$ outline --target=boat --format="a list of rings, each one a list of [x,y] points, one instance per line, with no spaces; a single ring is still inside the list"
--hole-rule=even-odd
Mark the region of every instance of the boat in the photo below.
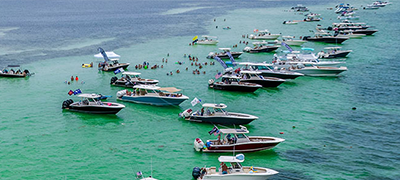
[[[275,77],[283,79],[294,79],[298,77],[304,76],[303,74],[286,70],[275,68],[273,64],[261,63],[254,63],[246,62],[242,62],[238,64],[241,65],[241,69],[246,70],[251,70],[259,72],[261,72],[261,75],[267,77]]]
[[[330,27],[334,30],[342,31],[343,30],[352,30],[367,29],[371,27],[371,26],[365,24],[367,23],[357,23],[351,22],[347,20],[343,20],[342,22],[338,23],[332,23],[332,27]]]
[[[243,82],[255,83],[263,86],[264,87],[276,87],[285,82],[285,80],[280,78],[274,77],[265,77],[261,75],[262,73],[257,71],[245,70],[241,70],[240,73],[241,78],[240,81]]]
[[[202,35],[204,36],[201,36],[205,39],[198,40],[196,43],[199,45],[216,45],[219,41],[218,42],[217,37],[213,36]],[[215,39],[212,39],[213,38]]]
[[[244,154],[239,154],[235,156],[221,156],[217,159],[221,162],[218,172],[217,173],[216,167],[207,167],[201,168],[195,167],[192,172],[192,176],[193,176],[195,180],[204,180],[208,179],[223,180],[265,180],[274,175],[280,173],[276,171],[268,168],[260,167],[246,166],[242,166],[241,163],[244,162]],[[224,163],[231,164],[230,168]]]
[[[338,16],[337,19],[344,20],[358,20],[360,16],[346,16],[340,15],[342,16]]]
[[[117,99],[119,100],[137,103],[142,104],[146,104],[158,106],[178,106],[184,101],[190,98],[182,94],[177,92],[181,91],[182,90],[172,87],[166,87],[162,88],[154,85],[144,85],[140,84],[138,85],[133,86],[133,91],[126,90],[122,90],[117,92]]]
[[[339,31],[339,34],[336,36],[341,37],[356,38],[361,38],[365,36],[367,35],[365,34],[356,34],[352,32],[354,31],[345,31],[347,32],[343,31]]]
[[[347,67],[342,67],[344,66],[338,67],[327,67],[317,66],[315,65],[311,62],[299,62],[287,61],[285,62],[279,62],[275,65],[278,65],[276,66],[282,69],[283,68],[287,69],[291,71],[301,73],[307,76],[329,77],[334,77],[338,76],[341,72],[347,71]]]
[[[286,43],[287,45],[294,46],[301,46],[305,43],[308,41],[303,40],[299,39],[301,40],[295,40],[293,36],[282,36],[282,42]]]
[[[199,122],[215,124],[234,125],[239,125],[248,124],[254,120],[258,119],[258,117],[252,115],[241,113],[232,112],[228,112],[224,109],[228,106],[224,104],[219,104],[203,103],[201,111],[200,110],[194,111],[190,108],[186,110],[179,114],[180,117],[185,119],[186,120],[195,122]]]
[[[119,58],[120,56],[111,51],[112,52],[105,52],[102,48],[98,48],[98,51],[101,53],[94,55],[94,56],[98,58],[104,58],[104,62],[99,63],[99,70],[106,71],[113,71],[113,72],[120,68],[125,69],[131,64],[129,63],[119,63]],[[114,59],[109,59],[108,55],[109,56],[113,58]]]
[[[29,70],[26,69],[22,71],[20,65],[9,65],[1,70],[0,71],[0,77],[8,77],[17,78],[21,78],[29,76],[30,76],[34,73],[30,73]]]
[[[325,53],[326,52],[322,51],[317,54],[318,58],[326,59],[335,58],[344,58],[353,50],[341,50],[341,47],[327,47],[323,49],[325,49],[329,51]]]
[[[77,102],[73,102],[73,100],[69,99],[63,102],[62,107],[62,109],[67,109],[73,111],[88,113],[101,114],[115,114],[117,113],[124,108],[125,108],[125,106],[121,104],[112,102],[103,102],[98,99],[102,97],[98,94],[79,94],[78,97],[80,97],[82,101]]]
[[[158,180],[154,178],[153,178],[151,174],[149,177],[145,177],[141,171],[140,171],[136,173],[136,179],[141,180]]]
[[[283,21],[283,24],[290,25],[295,25],[299,23],[296,21]]]
[[[302,21],[309,22],[318,21],[322,20],[322,17],[321,19],[320,14],[310,13],[309,13],[305,15],[307,17]]]
[[[268,30],[258,31],[257,29],[255,30],[256,34],[251,34],[247,37],[250,39],[257,40],[274,40],[280,37],[281,34],[271,34]]]
[[[215,131],[219,132],[218,139],[212,140],[207,140],[205,145],[199,137],[194,140],[194,149],[199,152],[210,153],[214,153],[237,152],[253,152],[270,149],[276,146],[281,142],[285,141],[285,139],[273,137],[263,136],[246,136],[249,132],[246,127],[240,125],[240,129],[218,129]]]
[[[262,41],[264,42],[253,42],[254,47],[253,48],[249,47],[245,47],[243,50],[244,52],[253,53],[270,52],[277,50],[280,46],[278,45],[270,45],[270,43],[268,42]],[[273,43],[275,43],[274,41]]]
[[[219,50],[223,51],[218,53],[210,52],[207,57],[208,58],[213,59],[214,57],[215,56],[216,56],[222,59],[230,59],[229,54],[228,56],[227,52],[230,52],[233,58],[239,58],[240,55],[244,53],[242,52],[231,52],[231,48],[220,48],[219,49]]]
[[[324,67],[336,67],[341,65],[346,62],[340,61],[320,61],[316,55],[313,53],[314,49],[312,48],[308,48],[304,47],[300,49],[303,51],[293,51],[285,54],[285,56],[277,59],[278,60],[284,59],[291,62],[296,63],[302,63],[306,62],[307,64],[311,64],[315,66]],[[278,61],[275,61],[275,65],[277,62]]]
[[[355,30],[343,30],[342,32],[346,33],[359,34],[372,35],[377,32],[379,31],[375,29],[357,29]]]
[[[291,9],[298,12],[306,12],[310,10],[307,8],[307,7],[300,4],[296,5],[298,6],[293,6]]]
[[[349,39],[348,37],[341,37],[333,36],[327,32],[324,31],[318,28],[316,28],[318,32],[315,33],[315,36],[311,37],[312,36],[305,36],[304,35],[303,40],[312,41],[328,43],[333,43],[340,44]]]
[[[152,79],[144,79],[140,78],[140,74],[142,73],[134,72],[126,72],[126,71],[122,73],[122,77],[119,79],[115,76],[111,78],[111,80],[110,84],[115,86],[128,87],[132,87],[137,84],[156,84],[160,81]]]
[[[214,79],[210,79],[208,82],[209,84],[209,88],[215,89],[218,90],[237,91],[246,92],[253,92],[262,87],[261,85],[253,83],[241,82],[239,77],[233,74],[226,74],[222,76],[221,81],[217,82],[216,83]]]

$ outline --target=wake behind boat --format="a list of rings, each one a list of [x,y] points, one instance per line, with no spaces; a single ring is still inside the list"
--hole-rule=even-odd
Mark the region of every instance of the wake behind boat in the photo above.
[[[221,124],[230,125],[234,124],[239,125],[247,124],[253,121],[254,120],[258,119],[258,117],[251,115],[242,113],[228,112],[224,109],[228,107],[224,104],[217,104],[203,103],[201,111],[195,111],[195,113],[192,109],[188,109],[178,115],[186,120],[187,120],[195,122],[200,122],[216,124]]]
[[[273,137],[261,136],[246,136],[249,132],[246,127],[240,125],[241,129],[219,129],[216,127],[211,131],[209,133],[219,134],[218,139],[214,140],[207,140],[205,145],[199,137],[194,140],[194,149],[199,152],[210,153],[236,152],[253,152],[270,149],[274,147],[285,140],[285,139]]]

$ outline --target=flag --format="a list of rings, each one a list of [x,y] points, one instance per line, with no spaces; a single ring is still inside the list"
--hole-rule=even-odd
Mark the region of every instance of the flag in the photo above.
[[[98,50],[102,55],[105,61],[105,62],[110,61],[104,50],[100,47],[99,46]]]
[[[121,72],[124,72],[123,68],[120,68],[116,70],[115,69],[114,74],[117,74]]]
[[[226,52],[226,53],[229,57],[234,67],[235,66],[237,65],[233,57],[229,51]]]
[[[194,106],[198,103],[201,103],[201,100],[196,98],[196,96],[191,102],[192,106]]]
[[[194,43],[198,41],[198,36],[196,36],[192,39],[193,43]]]
[[[142,174],[142,172],[140,171],[139,172],[138,171],[136,175],[138,176],[141,176]]]
[[[219,79],[223,74],[220,72],[219,72],[215,75],[215,79]]]
[[[219,129],[215,126],[214,127],[211,131],[207,132],[211,135],[213,134],[216,135],[220,133]]]
[[[70,95],[74,94],[74,91],[70,90],[68,93],[68,95],[72,96]]]
[[[74,93],[72,94],[76,95],[82,93],[80,89],[78,89],[72,92]]]
[[[214,59],[220,63],[224,68],[225,70],[227,67],[227,66],[223,60],[222,62],[222,59],[215,55],[214,58]]]
[[[286,47],[289,51],[290,52],[294,51],[293,50],[289,45],[283,42],[281,44]]]

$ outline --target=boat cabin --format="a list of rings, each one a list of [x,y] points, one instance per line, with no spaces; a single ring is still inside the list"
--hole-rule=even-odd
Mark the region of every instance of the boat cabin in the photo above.
[[[223,164],[228,163],[231,165],[228,169],[228,174],[242,172],[244,172],[243,167],[241,164],[243,161],[244,163],[244,156],[243,154],[239,154],[235,156],[220,156],[218,159],[220,163],[221,161],[220,173],[223,168]]]
[[[243,70],[241,71],[240,72],[242,79],[264,79],[264,77],[260,75],[263,73],[256,71],[249,71]]]
[[[174,87],[168,87],[162,88],[157,86],[151,85],[137,85],[133,86],[134,90],[132,92],[127,90],[126,91],[126,95],[129,96],[141,96],[150,95],[157,96],[176,97],[182,97],[182,94],[175,93],[180,91],[182,91],[181,90]]]
[[[127,80],[134,79],[141,79],[140,77],[141,73],[135,72],[124,72],[121,74],[126,76],[122,78],[126,78]]]
[[[78,104],[81,105],[89,105],[93,104],[102,105],[104,104],[100,101],[99,100],[101,96],[102,95],[94,94],[80,94],[77,96],[81,98],[81,99]]]
[[[209,103],[205,103],[201,106],[205,109],[202,110],[202,114],[198,113],[194,113],[194,115],[199,115],[204,116],[202,115],[209,116],[215,115],[215,113],[224,113],[224,114],[228,112],[224,110],[227,106],[226,105],[221,103],[222,104],[213,104]]]
[[[226,75],[222,76],[221,82],[225,84],[239,84],[240,80],[240,77],[233,75]]]

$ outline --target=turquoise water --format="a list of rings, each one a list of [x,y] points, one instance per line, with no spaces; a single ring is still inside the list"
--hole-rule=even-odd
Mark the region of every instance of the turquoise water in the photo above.
[[[348,71],[338,78],[321,78],[303,77],[283,84],[277,88],[264,88],[252,93],[238,93],[209,90],[206,82],[223,69],[219,64],[203,66],[207,74],[193,75],[192,70],[197,69],[182,55],[189,54],[199,57],[199,62],[213,62],[205,58],[210,51],[216,51],[218,47],[230,47],[238,43],[238,52],[244,48],[241,35],[250,33],[255,29],[268,29],[273,33],[298,36],[310,35],[309,31],[319,24],[327,26],[336,21],[336,14],[326,8],[336,4],[306,4],[313,12],[322,14],[324,21],[286,26],[281,23],[285,20],[300,20],[304,16],[285,11],[298,2],[282,2],[285,6],[277,6],[275,2],[263,1],[267,6],[270,2],[274,8],[259,7],[255,5],[245,5],[235,1],[235,10],[207,15],[191,22],[187,16],[210,11],[210,4],[189,2],[160,8],[159,15],[186,19],[182,24],[167,24],[154,31],[137,30],[144,34],[131,34],[132,38],[124,34],[133,29],[127,29],[114,36],[90,35],[53,44],[53,50],[47,50],[43,44],[49,43],[51,39],[13,48],[2,45],[2,57],[9,58],[1,64],[11,63],[14,58],[36,75],[25,79],[0,79],[0,97],[3,101],[0,105],[0,164],[0,175],[2,179],[133,179],[136,171],[143,171],[145,175],[150,175],[152,166],[153,176],[159,179],[191,179],[192,168],[196,166],[218,166],[218,154],[201,154],[193,151],[193,141],[197,136],[204,140],[216,137],[207,135],[213,125],[188,122],[179,118],[177,114],[191,107],[190,101],[195,97],[200,98],[203,102],[228,104],[228,111],[257,115],[259,119],[247,125],[252,135],[263,135],[285,138],[285,142],[270,150],[246,154],[245,165],[269,167],[280,172],[274,179],[400,179],[400,162],[398,149],[399,139],[399,78],[398,71],[399,26],[396,22],[399,12],[395,4],[375,11],[357,11],[361,21],[376,26],[380,31],[373,36],[346,41],[342,46],[353,51],[346,60]],[[95,68],[80,68],[81,63],[99,62],[94,56],[97,45],[121,55],[121,62],[132,63],[128,70],[142,72],[142,77],[159,79],[161,87],[173,86],[181,89],[191,99],[176,107],[156,107],[117,101],[114,94],[123,88],[108,85],[114,73],[100,72]],[[100,93],[113,96],[110,101],[122,103],[127,107],[116,115],[95,115],[64,111],[60,108],[65,99],[79,100],[77,97],[68,97],[67,92],[79,88],[86,93]],[[187,46],[192,38],[201,33],[219,37],[220,43],[216,46]],[[270,62],[274,54],[245,54],[237,61]],[[18,35],[17,30],[7,31],[11,26],[3,26],[0,36],[7,42]],[[164,66],[155,70],[134,69],[134,65],[144,61]],[[326,44],[307,42],[305,46],[321,50]],[[66,83],[72,75],[80,77],[78,82]],[[127,17],[119,14],[111,19],[129,21]],[[351,2],[358,7],[368,1]],[[81,12],[89,18],[91,10]],[[167,58],[169,63],[162,63],[162,58]],[[175,72],[171,77],[165,74],[171,71]],[[184,65],[177,65],[176,61],[183,61]],[[228,25],[232,30],[223,30]],[[31,55],[36,58],[23,59]],[[50,32],[52,38],[58,37]],[[164,29],[167,35],[161,35]],[[178,68],[182,73],[176,74]]]

